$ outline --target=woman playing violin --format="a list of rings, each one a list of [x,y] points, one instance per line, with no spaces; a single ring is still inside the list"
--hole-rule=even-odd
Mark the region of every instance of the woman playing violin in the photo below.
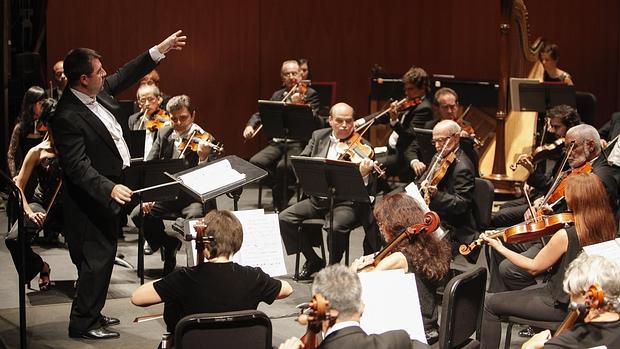
[[[481,348],[498,348],[501,336],[501,325],[500,318],[504,316],[516,316],[533,320],[561,322],[567,314],[568,296],[562,291],[562,282],[566,268],[570,262],[576,258],[584,246],[610,240],[616,236],[616,223],[603,185],[599,178],[592,174],[580,174],[570,178],[566,188],[566,202],[573,212],[575,225],[558,231],[552,236],[550,240],[534,258],[529,258],[512,251],[502,245],[499,240],[483,237],[490,246],[518,266],[535,275],[552,268],[551,277],[548,283],[534,288],[496,293],[487,298],[483,318],[481,338]]]
[[[415,273],[424,327],[430,345],[437,336],[438,326],[437,322],[438,316],[435,298],[435,293],[438,285],[444,278],[448,271],[451,258],[451,246],[445,239],[437,240],[431,233],[420,233],[402,242],[393,252],[378,263],[374,270],[402,269],[406,272]],[[403,192],[386,196],[375,206],[374,213],[381,233],[388,244],[399,234],[412,225],[422,223],[424,214],[414,199]],[[363,265],[368,258],[372,259],[373,255],[360,257],[352,263],[351,268],[357,270],[359,265]]]

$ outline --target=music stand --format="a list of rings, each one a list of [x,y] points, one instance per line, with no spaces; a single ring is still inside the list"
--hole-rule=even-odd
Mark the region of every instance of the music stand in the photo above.
[[[276,138],[281,138],[284,142],[284,165],[285,173],[288,173],[288,148],[287,143],[291,140],[306,142],[312,137],[313,131],[319,128],[319,121],[314,115],[310,106],[303,104],[294,104],[276,101],[258,100],[258,107],[262,122],[265,134],[269,139]],[[282,198],[285,200],[287,196],[287,175],[283,175],[283,179]]]
[[[125,184],[130,188],[142,188],[133,192],[138,195],[139,207],[139,218],[141,222],[138,235],[138,266],[137,271],[140,278],[140,283],[144,284],[144,215],[142,207],[144,202],[157,201],[164,201],[175,200],[178,196],[181,185],[165,185],[170,182],[169,177],[165,175],[165,171],[180,171],[187,169],[188,165],[185,159],[168,160],[134,161],[128,169]]]
[[[332,242],[334,210],[334,206],[335,200],[370,203],[370,198],[357,164],[347,161],[334,160],[323,158],[296,156],[292,156],[291,159],[295,173],[304,192],[310,195],[327,198],[329,201],[330,220],[328,242],[330,253],[332,253]]]
[[[518,85],[518,89],[520,109],[519,111],[532,111],[542,113],[555,106],[564,104],[572,107],[576,107],[576,95],[574,86],[552,83],[540,83],[536,84],[530,83],[522,83]]]

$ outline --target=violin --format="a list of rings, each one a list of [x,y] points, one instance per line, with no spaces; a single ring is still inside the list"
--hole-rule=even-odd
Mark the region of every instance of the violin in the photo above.
[[[34,133],[43,134],[44,134],[48,132],[47,124],[42,122],[36,122],[35,130],[36,132]]]
[[[145,115],[146,121],[144,122],[145,128],[153,132],[169,124],[171,120],[167,112],[160,108],[155,114],[150,116],[151,117],[146,118],[146,110]]]
[[[530,154],[532,164],[535,165],[542,161],[553,158],[563,149],[564,145],[564,138],[559,138],[552,143],[536,147],[534,151]],[[515,171],[518,165],[523,165],[523,160],[519,159],[514,163],[510,165],[511,170]]]
[[[484,236],[491,239],[496,238],[501,238],[506,243],[514,244],[533,240],[545,236],[553,234],[559,230],[574,222],[574,218],[572,213],[562,213],[548,216],[537,217],[532,221],[523,223],[498,231],[491,231],[484,233]],[[476,248],[485,242],[483,238],[479,238],[467,245],[461,245],[458,250],[462,255],[466,255],[470,253]]]
[[[551,189],[543,201],[543,204],[550,202],[552,206],[559,201],[564,198],[565,194],[565,189],[568,182],[568,179],[572,176],[583,173],[592,173],[592,165],[590,162],[586,162],[585,164],[580,167],[567,171],[563,173],[559,182],[554,188],[552,185],[552,192]]]
[[[421,189],[424,193],[424,199],[427,205],[430,205],[431,198],[429,193],[428,187],[433,186],[437,186],[441,181],[447,172],[450,166],[456,159],[456,155],[453,151],[444,156],[444,154],[446,151],[447,147],[451,140],[451,137],[444,145],[441,151],[437,156],[433,164],[427,173],[426,178],[421,182],[424,184]]]
[[[322,325],[323,321],[329,321],[331,325],[335,322],[336,318],[331,316],[330,312],[329,301],[324,298],[321,294],[315,294],[309,304],[309,312],[306,314],[301,314],[298,320],[301,323],[307,322],[307,330],[300,340],[303,344],[303,349],[314,349],[319,347],[319,339],[317,335],[322,329]]]
[[[461,130],[467,133],[469,137],[473,140],[474,144],[474,146],[478,149],[484,145],[482,140],[480,138],[476,137],[475,136],[475,131],[471,124],[467,123],[464,119],[464,117],[468,114],[471,109],[472,105],[470,104],[462,114],[454,120],[459,126]]]
[[[200,142],[204,143],[211,148],[212,148],[216,155],[220,155],[224,150],[224,145],[220,142],[216,141],[214,137],[209,133],[205,131],[203,132],[196,130],[188,137],[183,139],[179,145],[178,149],[180,150],[182,155],[188,148],[195,152],[197,151],[199,146]]]
[[[400,112],[412,107],[419,105],[423,101],[422,97],[416,97],[412,99],[406,97],[396,102],[396,104],[385,109],[381,112],[377,114],[371,119],[367,121],[363,124],[359,126],[354,131],[362,134],[378,119],[390,112]]]
[[[350,161],[354,163],[359,163],[365,159],[372,159],[374,156],[374,151],[371,146],[363,143],[362,135],[354,131],[351,136],[345,140],[343,140],[336,145],[336,150],[339,155],[338,160]],[[385,176],[385,172],[377,162],[373,162],[373,167],[379,177]]]
[[[397,248],[404,239],[408,239],[410,240],[416,235],[425,233],[429,234],[435,231],[440,226],[440,219],[437,213],[430,211],[424,215],[424,222],[411,225],[402,232],[380,251],[375,255],[373,260],[366,264],[361,265],[358,269],[358,272],[363,271],[369,271],[375,268],[380,262]]]
[[[281,101],[281,102],[285,102],[290,98],[297,93],[298,93],[301,98],[301,100],[294,103],[304,104],[305,102],[305,95],[307,91],[308,87],[311,83],[311,81],[309,80],[301,80],[289,90],[289,92],[284,95],[282,100]]]
[[[599,285],[595,284],[590,286],[584,297],[585,301],[586,312],[592,309],[597,309],[605,305],[605,297],[604,292]],[[569,308],[571,309],[567,316],[560,325],[556,331],[553,337],[557,337],[563,332],[571,328],[580,316],[578,309],[578,304],[571,302]]]

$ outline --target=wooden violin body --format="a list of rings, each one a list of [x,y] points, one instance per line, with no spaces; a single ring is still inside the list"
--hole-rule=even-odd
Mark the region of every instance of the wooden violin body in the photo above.
[[[171,120],[169,115],[163,109],[159,109],[156,113],[147,118],[144,123],[146,129],[153,131],[157,130],[169,124],[170,124]]]
[[[438,160],[430,170],[423,187],[421,188],[424,193],[424,199],[427,205],[430,205],[431,198],[429,192],[427,188],[431,186],[437,186],[445,176],[450,166],[456,159],[456,155],[453,151],[446,156]]]
[[[338,160],[350,161],[354,163],[360,163],[363,159],[368,159],[372,160],[374,156],[374,150],[370,145],[364,144],[362,135],[354,131],[353,134],[347,139],[338,143],[336,147],[336,150],[339,155]],[[381,178],[385,173],[381,168],[379,164],[373,163],[374,169]]]
[[[559,138],[552,143],[539,146],[531,153],[531,162],[534,166],[540,162],[554,157],[561,153],[564,145],[564,138]],[[518,165],[522,165],[522,160],[518,160],[510,166],[511,170],[516,170]]]
[[[592,166],[590,162],[586,162],[585,164],[578,168],[573,169],[564,173],[563,177],[557,185],[545,198],[544,203],[555,203],[564,198],[565,194],[565,189],[568,182],[568,179],[572,176],[583,173],[592,173]]]
[[[224,152],[224,147],[222,143],[216,141],[214,137],[210,133],[206,132],[194,131],[188,138],[184,138],[179,145],[179,149],[183,153],[186,149],[190,149],[193,151],[197,151],[200,143],[202,142],[211,147],[216,154],[219,155]]]
[[[335,321],[335,318],[332,318],[329,309],[329,301],[324,298],[321,294],[315,294],[308,305],[310,310],[308,314],[301,314],[298,320],[300,322],[307,322],[307,330],[300,340],[304,344],[303,349],[314,349],[319,347],[319,339],[317,335],[322,329],[323,321]]]

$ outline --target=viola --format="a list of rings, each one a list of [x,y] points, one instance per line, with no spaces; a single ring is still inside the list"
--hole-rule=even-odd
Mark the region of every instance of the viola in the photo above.
[[[188,148],[195,152],[197,151],[200,143],[201,142],[205,143],[208,146],[219,156],[224,150],[224,145],[220,142],[216,141],[214,137],[209,133],[205,131],[201,132],[196,130],[188,137],[183,139],[179,145],[179,149],[182,155]]]
[[[362,265],[358,267],[358,271],[369,271],[375,268],[380,262],[397,248],[404,239],[411,239],[416,235],[426,233],[424,234],[429,234],[435,231],[440,226],[440,219],[437,213],[430,211],[424,215],[424,222],[411,225],[402,232],[373,257],[375,258],[367,264]]]
[[[556,157],[560,151],[564,148],[564,138],[559,138],[552,143],[536,147],[534,151],[530,154],[532,164],[535,165],[542,161]],[[523,160],[518,160],[518,161],[510,165],[510,167],[513,171],[516,170],[517,166],[523,164]]]
[[[565,194],[565,189],[568,182],[568,179],[572,176],[583,173],[592,173],[592,165],[590,162],[586,162],[585,164],[580,167],[564,172],[562,177],[560,181],[554,189],[554,190],[549,192],[545,198],[544,203],[552,203],[552,205],[556,203],[560,200],[564,198]]]
[[[152,132],[161,128],[169,124],[171,120],[169,115],[163,109],[159,109],[155,114],[150,116],[145,122],[145,128],[150,130]]]
[[[317,335],[322,329],[323,321],[330,321],[330,325],[334,323],[336,319],[330,315],[329,301],[324,298],[321,294],[315,294],[309,304],[309,311],[307,314],[303,314],[297,319],[301,323],[307,322],[307,330],[300,340],[303,344],[303,349],[314,349],[319,347],[319,339]]]
[[[445,155],[445,154],[452,139],[451,136],[445,143],[438,155],[436,157],[430,169],[429,169],[425,178],[422,182],[421,190],[424,192],[424,199],[427,205],[430,205],[431,198],[429,193],[428,187],[433,186],[437,186],[441,181],[447,172],[450,166],[456,158],[456,154],[452,151]]]
[[[592,309],[597,309],[605,305],[605,297],[604,292],[599,285],[595,284],[590,286],[584,297],[585,301],[586,311],[588,312]],[[577,304],[571,303],[570,307],[571,309],[567,316],[560,325],[556,331],[553,337],[557,337],[563,332],[571,328],[580,316],[577,306]]]
[[[354,163],[359,163],[365,159],[372,159],[374,156],[374,151],[371,146],[365,144],[364,145],[362,135],[354,131],[351,136],[345,140],[343,140],[336,145],[336,150],[339,155],[338,160],[350,161]],[[373,166],[379,177],[383,177],[386,172],[381,169],[380,164],[373,162]]]
[[[545,236],[553,234],[559,230],[574,222],[574,218],[572,213],[561,213],[556,215],[537,217],[532,222],[526,222],[498,231],[491,231],[484,233],[485,237],[492,239],[495,238],[501,238],[506,243],[514,244],[533,240]],[[458,250],[462,255],[466,255],[485,242],[482,238],[478,238],[468,245],[461,245]]]

